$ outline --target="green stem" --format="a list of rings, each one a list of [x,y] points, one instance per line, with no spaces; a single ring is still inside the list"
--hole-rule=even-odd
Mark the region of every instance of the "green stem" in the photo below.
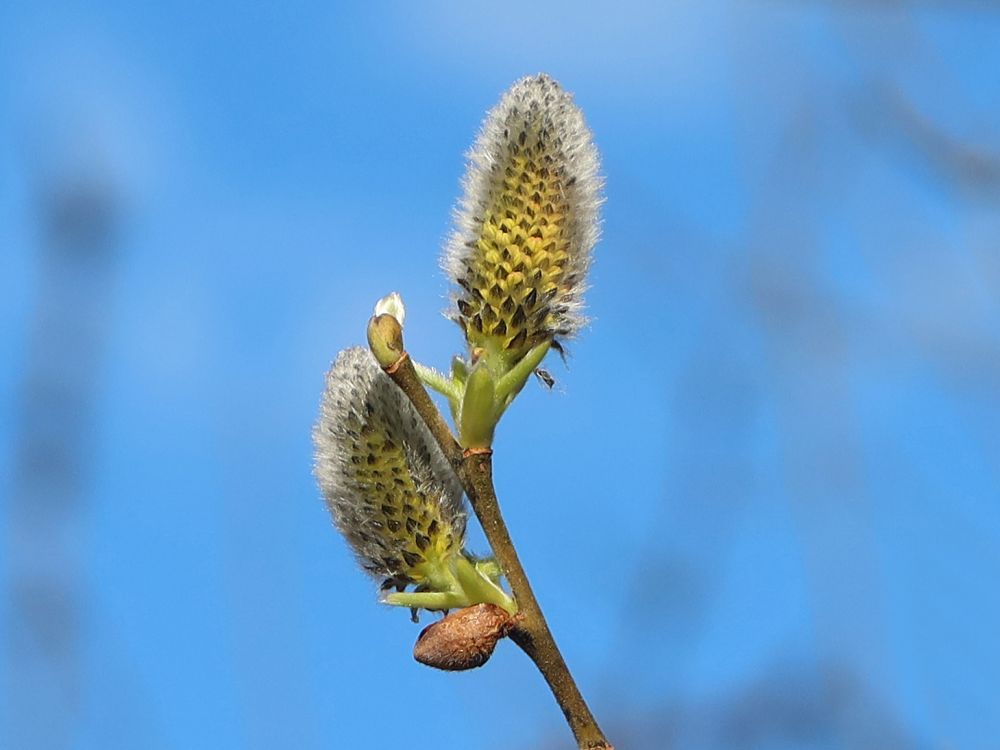
[[[449,402],[456,402],[461,398],[461,394],[456,383],[442,373],[430,367],[414,362],[414,367],[422,383],[427,387],[448,398]]]

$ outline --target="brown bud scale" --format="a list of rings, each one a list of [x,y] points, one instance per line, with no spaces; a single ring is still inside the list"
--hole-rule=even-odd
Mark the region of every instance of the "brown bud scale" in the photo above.
[[[428,666],[447,671],[460,671],[480,667],[489,660],[499,640],[507,636],[517,619],[496,604],[482,603],[453,612],[425,628],[418,637],[413,653],[417,661]]]

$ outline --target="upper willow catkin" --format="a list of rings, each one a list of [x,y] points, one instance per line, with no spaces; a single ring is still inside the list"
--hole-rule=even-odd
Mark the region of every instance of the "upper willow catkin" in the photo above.
[[[599,236],[598,210],[602,199],[598,155],[580,109],[555,80],[544,74],[516,81],[486,118],[470,155],[463,196],[456,212],[456,228],[447,245],[443,266],[457,288],[448,315],[460,325],[472,350],[481,348],[514,364],[535,345],[562,337],[572,337],[586,323],[581,304],[593,248]]]
[[[354,348],[341,352],[327,375],[319,419],[313,431],[315,450],[315,474],[338,529],[345,535],[364,570],[393,584],[421,584],[452,555],[462,551],[466,519],[461,486],[430,433],[407,398],[378,365],[370,351]]]

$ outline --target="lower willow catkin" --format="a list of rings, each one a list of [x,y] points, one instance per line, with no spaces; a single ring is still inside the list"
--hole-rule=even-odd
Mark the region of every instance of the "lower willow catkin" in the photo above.
[[[341,353],[328,373],[319,418],[313,433],[316,455],[314,471],[336,525],[351,546],[362,568],[380,581],[385,594],[383,602],[415,609],[446,610],[482,603],[493,603],[513,615],[517,607],[499,585],[499,571],[490,559],[478,559],[464,549],[466,517],[462,486],[410,401],[389,378],[369,351],[354,347]]]
[[[319,420],[313,432],[316,451],[315,473],[336,525],[352,547],[363,569],[392,583],[421,585],[463,548],[466,517],[460,484],[413,406],[377,364],[369,351],[354,347],[341,353],[327,375]]]

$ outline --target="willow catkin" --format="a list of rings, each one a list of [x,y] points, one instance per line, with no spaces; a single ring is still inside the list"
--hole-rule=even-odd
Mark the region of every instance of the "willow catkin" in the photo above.
[[[314,471],[337,528],[343,533],[365,571],[392,584],[421,584],[451,556],[462,552],[466,518],[461,487],[430,433],[407,398],[377,364],[370,351],[354,348],[342,351],[328,373],[318,421],[314,429],[315,460]]]
[[[544,74],[518,80],[487,116],[469,158],[463,196],[456,212],[456,228],[448,243],[442,265],[457,288],[448,315],[462,328],[470,348],[493,352],[510,363],[516,362],[534,345],[561,337],[572,337],[586,323],[581,303],[594,245],[599,237],[598,210],[602,199],[598,155],[582,113],[568,94],[551,78]]]

